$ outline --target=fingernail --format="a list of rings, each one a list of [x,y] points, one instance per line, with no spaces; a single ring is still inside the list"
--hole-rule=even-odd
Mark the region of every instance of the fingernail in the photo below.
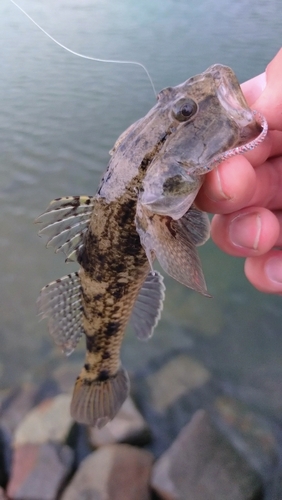
[[[230,200],[231,198],[224,191],[222,185],[220,173],[218,168],[215,168],[214,171],[216,178],[216,185],[217,183],[216,190],[216,197],[214,196],[214,192],[213,188],[210,192],[210,184],[205,182],[204,186],[204,190],[206,195],[210,200],[214,202]]]
[[[265,266],[265,270],[268,277],[271,281],[277,284],[281,284],[282,282],[282,258],[280,257],[271,257],[267,262]]]
[[[242,248],[257,250],[259,242],[261,231],[261,219],[259,213],[248,213],[239,215],[232,220],[229,227],[229,238],[233,245],[238,246]]]

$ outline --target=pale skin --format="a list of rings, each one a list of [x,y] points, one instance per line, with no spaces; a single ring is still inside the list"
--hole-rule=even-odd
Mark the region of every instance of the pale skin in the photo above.
[[[231,255],[245,258],[245,274],[254,287],[265,293],[282,294],[282,48],[267,67],[265,72],[246,82],[241,87],[251,108],[258,110],[266,117],[269,125],[269,132],[265,141],[255,149],[243,155],[237,156],[223,162],[215,169],[208,174],[197,198],[197,205],[203,210],[215,214],[212,221],[211,234],[214,241],[221,249]]]

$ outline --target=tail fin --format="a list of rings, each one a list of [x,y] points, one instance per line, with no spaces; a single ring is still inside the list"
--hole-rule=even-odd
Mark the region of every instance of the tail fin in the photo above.
[[[129,392],[129,379],[126,371],[121,366],[116,375],[107,379],[102,381],[96,380],[90,380],[84,377],[79,376],[75,384],[71,405],[71,415],[77,422],[101,428],[114,418],[116,414],[125,400]]]

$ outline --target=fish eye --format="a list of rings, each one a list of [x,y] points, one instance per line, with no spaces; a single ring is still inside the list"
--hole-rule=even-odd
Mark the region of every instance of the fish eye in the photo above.
[[[182,99],[177,102],[173,110],[173,114],[176,119],[180,122],[188,121],[189,119],[197,113],[198,108],[197,104],[193,99],[189,98],[185,99]]]

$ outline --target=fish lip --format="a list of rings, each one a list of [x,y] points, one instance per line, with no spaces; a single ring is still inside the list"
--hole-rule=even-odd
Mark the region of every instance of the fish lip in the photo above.
[[[205,70],[213,75],[216,88],[217,97],[221,105],[230,117],[234,120],[238,127],[243,138],[250,131],[250,135],[246,137],[246,141],[254,137],[254,132],[253,128],[258,126],[254,118],[252,111],[248,105],[236,76],[232,69],[227,66],[219,65],[216,64]],[[257,129],[255,133],[259,133]]]

